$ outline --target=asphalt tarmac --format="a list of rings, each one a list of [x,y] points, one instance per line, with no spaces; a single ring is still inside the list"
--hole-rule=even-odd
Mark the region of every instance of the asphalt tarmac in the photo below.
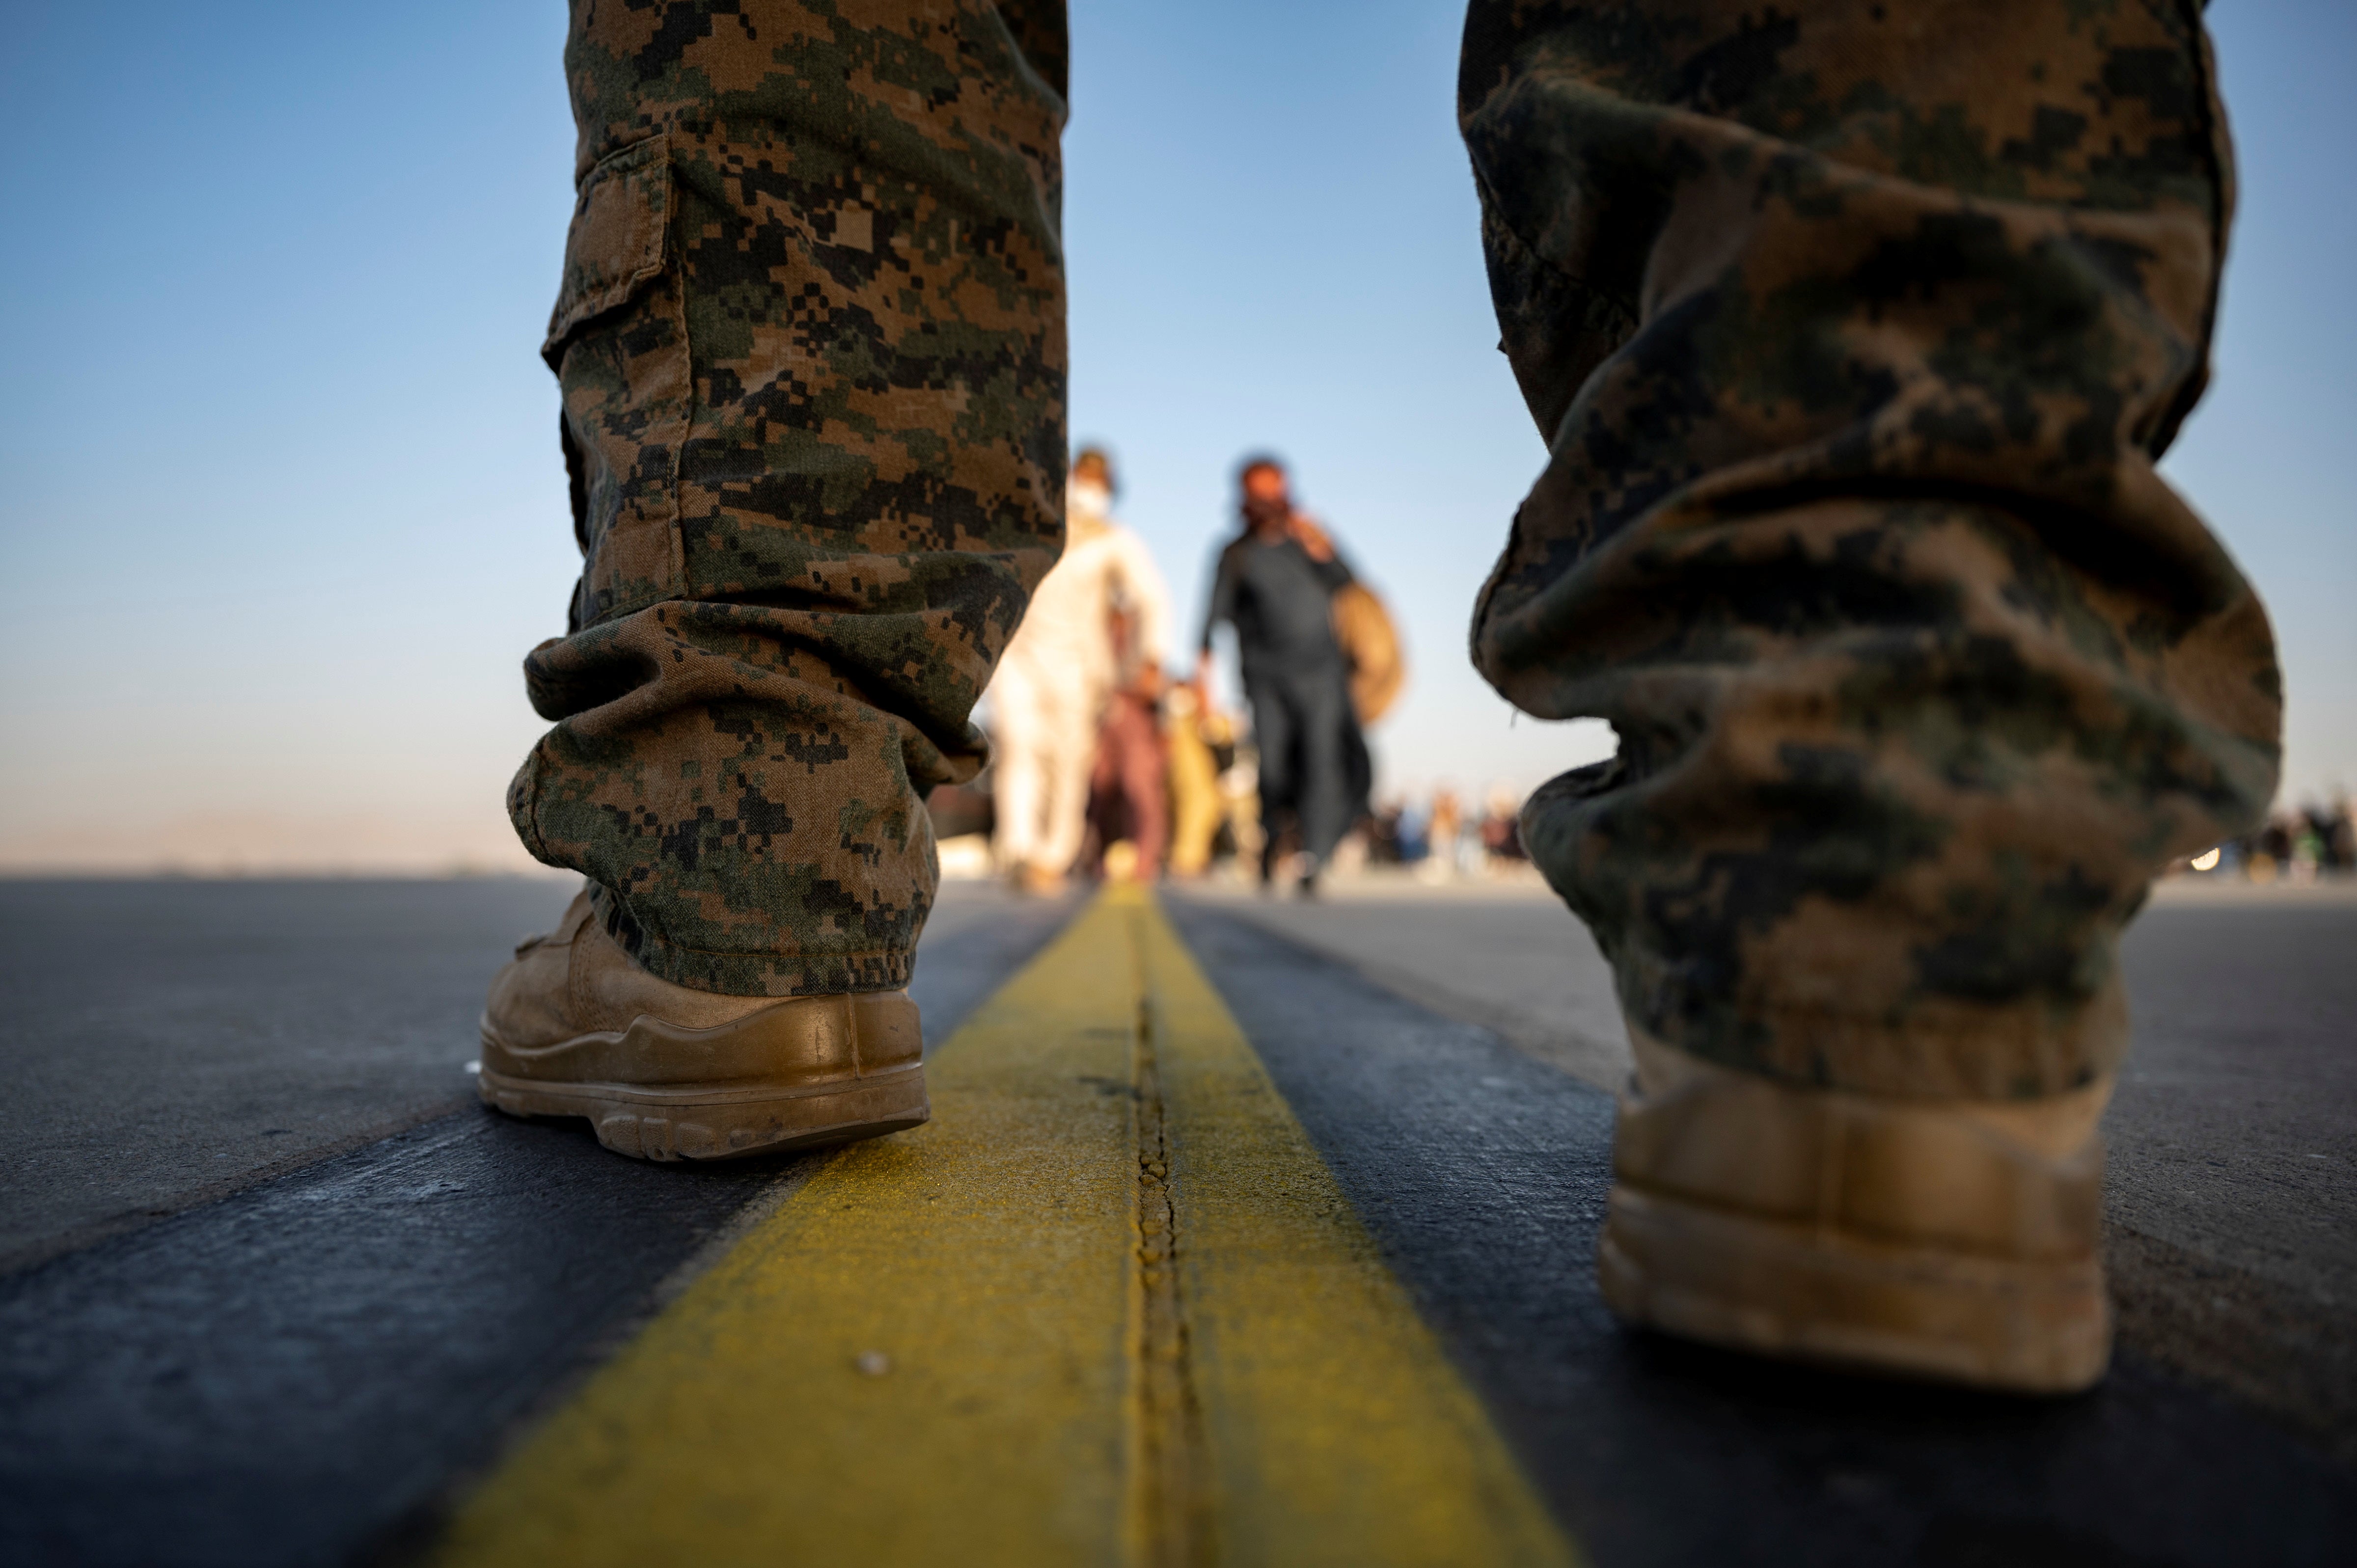
[[[2114,1112],[2109,1254],[2121,1311],[2121,1364],[2096,1397],[2027,1407],[1793,1373],[1621,1335],[1600,1311],[1586,1272],[1609,1156],[1616,1016],[1585,935],[1543,895],[1480,887],[1274,906],[1196,896],[1168,899],[1174,920],[1360,1215],[1565,1526],[1598,1563],[2343,1563],[2357,1558],[2357,1397],[2352,1398],[2357,987],[2357,899],[2165,897],[2136,927],[2126,954],[2141,1042]],[[464,1073],[483,986],[509,942],[552,919],[570,891],[558,883],[0,883],[0,1035],[17,1090],[17,1133],[0,1155],[0,1562],[373,1563],[416,1557],[485,1469],[809,1176],[812,1158],[655,1169],[605,1154],[579,1123],[516,1124],[472,1107]],[[916,990],[935,1045],[1052,935],[1072,910],[952,884],[921,951]]]
[[[0,1165],[0,1225],[22,1262],[0,1283],[0,1563],[216,1564],[242,1568],[401,1559],[431,1535],[447,1497],[496,1454],[510,1431],[603,1359],[744,1219],[789,1195],[809,1157],[654,1168],[607,1154],[580,1120],[523,1124],[478,1108],[466,1069],[489,976],[518,937],[553,923],[575,885],[551,882],[0,883],[0,931],[6,932],[5,1050],[25,1122]],[[971,890],[950,898],[927,932],[914,993],[936,1043],[1060,926],[1071,905],[1013,905]]]
[[[2265,889],[2190,882],[2165,885],[2128,931],[2122,952],[2136,1030],[2133,1050],[2107,1118],[2106,1252],[2123,1344],[2159,1364],[2231,1391],[2349,1462],[2357,1465],[2357,888],[2345,885]],[[1371,879],[1309,904],[1216,889],[1195,897],[1351,967],[1363,978],[1446,1016],[1485,1026],[1536,1059],[1602,1090],[1616,1087],[1630,1067],[1608,969],[1586,930],[1541,885],[1479,882],[1431,886]]]
[[[1375,991],[1354,968],[1271,933],[1293,909],[1179,903],[1177,920],[1320,1150],[1574,1535],[1605,1564],[2332,1563],[2357,1547],[2357,1492],[2349,1475],[2285,1423],[2158,1364],[2131,1341],[2097,1392],[2067,1402],[2018,1402],[1794,1370],[1620,1331],[1596,1294],[1591,1262],[1609,1178],[1610,1096],[1510,1047],[1496,1035]],[[1434,948],[1434,904],[1411,902],[1390,918],[1424,926]]]
[[[464,1065],[475,1056],[475,1024],[490,974],[522,938],[553,926],[578,883],[553,877],[476,880],[0,881],[0,1038],[8,1053],[17,1127],[0,1153],[0,1273],[150,1222],[475,1102]],[[953,884],[926,933],[927,972],[917,987],[931,1036],[942,1036],[1071,906],[1013,905],[979,887]]]

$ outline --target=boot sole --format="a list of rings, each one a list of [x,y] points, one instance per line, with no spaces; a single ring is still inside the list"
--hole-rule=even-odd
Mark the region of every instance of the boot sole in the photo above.
[[[1878,1241],[1835,1230],[1787,1223],[1647,1191],[1622,1182],[1613,1187],[1599,1245],[1598,1273],[1605,1301],[1624,1322],[1724,1348],[1842,1369],[2028,1394],[2063,1394],[2084,1391],[2103,1375],[2109,1355],[2110,1317],[2100,1266],[2093,1258],[2043,1262]]]
[[[812,1149],[888,1134],[924,1124],[931,1114],[920,1064],[913,1063],[846,1082],[700,1085],[657,1088],[619,1083],[545,1081],[512,1077],[484,1069],[478,1079],[479,1096],[486,1104],[517,1118],[577,1116],[589,1119],[602,1145],[620,1155],[661,1162],[729,1158]]]

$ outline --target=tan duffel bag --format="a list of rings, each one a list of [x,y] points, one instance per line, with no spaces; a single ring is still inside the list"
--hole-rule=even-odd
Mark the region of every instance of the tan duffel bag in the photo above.
[[[1365,585],[1352,581],[1332,595],[1331,610],[1335,637],[1351,665],[1351,688],[1355,710],[1362,726],[1375,723],[1393,706],[1405,685],[1406,671],[1404,652],[1393,618],[1381,600]]]

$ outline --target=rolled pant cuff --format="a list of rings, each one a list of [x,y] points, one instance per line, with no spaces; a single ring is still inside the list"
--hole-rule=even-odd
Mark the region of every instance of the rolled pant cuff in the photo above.
[[[2124,991],[2116,976],[2089,1001],[2068,1009],[2045,999],[1987,1004],[1936,998],[1919,1001],[1897,1015],[1788,1004],[1713,1009],[1708,1017],[1684,1011],[1648,1013],[1622,1000],[1632,1036],[1649,1038],[1717,1066],[1799,1087],[1902,1099],[2005,1101],[2047,1098],[2080,1090],[2116,1071],[2127,1050],[2129,1033]]]
[[[791,997],[899,990],[908,986],[913,972],[914,948],[896,945],[812,950],[710,950],[662,940],[646,931],[608,888],[593,884],[593,905],[608,931],[642,968],[661,979],[693,989],[726,995]]]

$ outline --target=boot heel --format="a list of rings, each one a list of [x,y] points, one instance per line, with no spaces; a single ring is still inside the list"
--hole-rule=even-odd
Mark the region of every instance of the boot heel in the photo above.
[[[2111,1325],[2100,1266],[2093,1259],[2064,1261],[2005,1259],[1923,1245],[1894,1244],[1824,1228],[1786,1222],[1647,1191],[1624,1182],[1614,1187],[1599,1246],[1599,1279],[1608,1305],[1625,1322],[1737,1350],[1847,1369],[2034,1394],[2076,1393],[2101,1378],[2108,1359]]]

